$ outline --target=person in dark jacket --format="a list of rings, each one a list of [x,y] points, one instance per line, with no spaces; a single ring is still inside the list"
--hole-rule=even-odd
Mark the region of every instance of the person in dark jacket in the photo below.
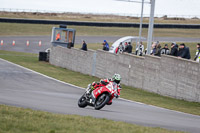
[[[81,50],[87,51],[87,45],[85,41],[83,39],[83,42]]]
[[[132,53],[132,47],[131,42],[128,42],[127,51],[125,52]]]
[[[106,40],[104,40],[103,45],[103,50],[108,51],[109,51],[109,45]]]
[[[161,54],[164,54],[169,55],[170,52],[169,51],[168,44],[164,44],[166,45],[161,49]]]
[[[188,47],[187,48],[183,42],[181,45],[180,43],[180,47],[178,53],[178,57],[185,58],[186,59],[190,59],[191,58],[190,53],[190,51]]]
[[[156,46],[156,51],[154,55],[157,56],[161,56],[161,45],[158,43]]]
[[[174,41],[171,45],[171,51],[170,55],[174,56],[178,56],[178,46]]]

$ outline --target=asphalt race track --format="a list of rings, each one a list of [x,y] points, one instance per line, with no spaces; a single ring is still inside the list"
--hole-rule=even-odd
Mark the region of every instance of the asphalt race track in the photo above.
[[[39,110],[51,112],[55,113],[70,114],[75,114],[85,116],[91,116],[99,118],[105,118],[118,121],[123,121],[140,125],[156,127],[167,128],[167,129],[185,131],[196,133],[200,133],[200,116],[193,115],[174,111],[161,108],[140,103],[128,101],[121,99],[114,100],[112,106],[105,106],[102,110],[98,111],[91,107],[81,108],[78,107],[77,102],[84,90],[78,87],[61,82],[48,77],[37,73],[14,64],[8,62],[4,60],[0,59],[0,104],[4,104],[27,108],[31,108],[35,110]]]
[[[35,53],[39,53],[39,51],[43,51],[52,46],[50,42],[51,38],[50,36],[0,36],[0,41],[3,40],[4,44],[1,46],[0,44],[0,50],[16,51],[21,52]],[[88,43],[102,43],[104,39],[111,43],[122,37],[120,36],[76,36],[75,44],[82,44],[82,40],[85,40],[87,44]],[[153,39],[154,41],[167,42],[200,42],[200,38],[190,38],[172,37],[157,37]],[[30,45],[28,46],[26,46],[27,39],[29,41]],[[12,46],[13,39],[15,42],[15,46]],[[39,41],[43,42],[41,46],[39,46]],[[144,41],[148,41],[145,39],[141,40]],[[136,41],[136,40],[137,39],[133,40]]]

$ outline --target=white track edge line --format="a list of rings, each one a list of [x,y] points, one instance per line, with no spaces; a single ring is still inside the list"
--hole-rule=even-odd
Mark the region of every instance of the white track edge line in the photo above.
[[[35,71],[30,69],[14,63],[4,59],[0,58],[0,60],[4,61],[8,63],[24,69],[32,72],[36,74],[40,75],[49,79],[54,80],[61,83],[74,87],[79,89],[83,89],[81,90],[86,89],[81,87],[68,83],[67,83],[63,81],[56,79],[52,77],[50,77],[41,73]],[[145,105],[157,108],[164,110],[168,110],[183,114],[192,115],[192,116],[196,116],[200,117],[199,115],[195,115],[191,114],[178,111],[169,109],[156,106],[147,104],[141,102],[137,102],[135,101],[122,98],[118,98],[124,101],[135,103],[143,105]]]

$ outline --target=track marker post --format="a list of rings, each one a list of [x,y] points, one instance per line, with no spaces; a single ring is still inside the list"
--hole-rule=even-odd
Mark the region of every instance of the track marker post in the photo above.
[[[29,44],[29,40],[28,39],[26,45],[29,46],[30,42]]]
[[[15,46],[15,40],[13,40],[12,45]]]
[[[42,41],[40,40],[38,45],[41,46],[42,45]]]
[[[1,40],[1,47],[3,44],[3,40]]]

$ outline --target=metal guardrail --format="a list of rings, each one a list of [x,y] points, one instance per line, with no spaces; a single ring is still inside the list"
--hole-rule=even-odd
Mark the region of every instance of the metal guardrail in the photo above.
[[[38,24],[64,24],[69,25],[86,26],[90,26],[107,27],[137,27],[137,28],[139,27],[139,23],[118,23],[100,22],[95,22],[75,21],[71,21],[53,20],[48,20],[30,19],[26,19],[8,18],[0,18],[0,22],[13,23],[21,23]],[[173,28],[190,29],[200,29],[200,24],[154,24],[154,28]],[[148,24],[144,23],[146,24],[143,24],[143,28],[148,28]]]

